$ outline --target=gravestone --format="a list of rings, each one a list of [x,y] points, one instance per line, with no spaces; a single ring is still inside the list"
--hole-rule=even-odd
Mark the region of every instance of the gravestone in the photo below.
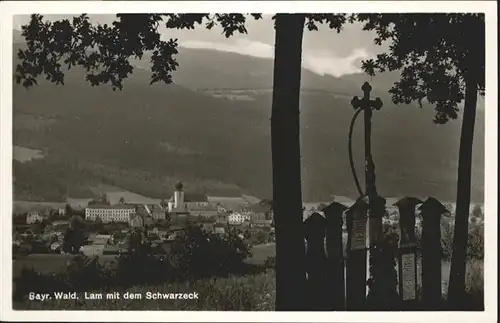
[[[322,209],[325,214],[326,220],[326,237],[327,259],[327,282],[329,290],[328,303],[328,308],[331,310],[345,310],[345,271],[343,245],[343,215],[347,208],[345,205],[335,202],[333,202]]]
[[[308,217],[304,222],[305,232],[305,238],[307,242],[306,253],[307,290],[307,301],[309,310],[326,310],[327,296],[326,271],[325,236],[325,227],[326,221],[324,217],[318,213],[315,212]]]
[[[417,286],[418,282],[417,275],[417,246],[415,232],[415,227],[416,217],[415,212],[417,204],[423,203],[420,199],[413,197],[405,197],[393,204],[399,208],[399,217],[400,235],[398,259],[399,291],[401,302],[401,309],[411,310],[415,308],[417,300]]]
[[[368,286],[367,305],[367,309],[372,310],[394,310],[399,304],[399,299],[397,289],[398,282],[397,278],[396,263],[399,236],[394,233],[383,236],[382,217],[387,214],[385,205],[386,200],[376,194],[371,200],[368,217],[369,225],[369,256],[370,276],[367,282]]]
[[[367,268],[366,232],[368,204],[363,198],[359,198],[346,212],[347,229],[348,233],[348,239],[346,247],[347,251],[346,278],[346,302],[347,310],[361,310],[365,308],[366,294],[366,278]]]
[[[441,259],[442,255],[441,240],[441,217],[444,215],[449,215],[449,212],[442,203],[430,196],[419,208],[423,219],[421,244],[422,260],[422,298],[423,304],[426,310],[439,310],[442,304],[442,295]]]

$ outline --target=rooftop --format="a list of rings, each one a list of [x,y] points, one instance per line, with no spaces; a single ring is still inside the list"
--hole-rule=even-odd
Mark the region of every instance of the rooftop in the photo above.
[[[33,206],[27,211],[30,212],[47,212],[51,210],[52,208],[49,206],[39,204],[34,206]]]
[[[257,204],[253,204],[248,207],[249,211],[259,213],[263,213],[268,212],[271,210],[271,206],[266,204],[256,203]]]

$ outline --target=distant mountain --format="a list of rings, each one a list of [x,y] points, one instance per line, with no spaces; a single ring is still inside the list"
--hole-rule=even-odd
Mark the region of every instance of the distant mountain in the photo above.
[[[145,60],[133,62],[139,67],[125,83],[124,92],[112,92],[109,86],[91,87],[85,82],[83,70],[76,68],[66,73],[66,86],[56,86],[41,80],[39,86],[28,90],[15,84],[13,94],[14,124],[14,145],[41,150],[46,157],[23,163],[14,162],[15,188],[16,199],[50,200],[67,195],[85,197],[91,194],[88,186],[102,183],[119,187],[148,196],[161,198],[169,196],[174,183],[180,179],[189,187],[218,196],[247,194],[271,198],[270,110],[272,94],[272,61],[218,51],[180,48],[178,59],[180,66],[174,77],[175,84],[149,86],[150,73]],[[378,191],[385,196],[433,196],[445,200],[454,200],[460,127],[460,119],[439,127],[431,122],[434,112],[432,107],[393,106],[384,91],[392,75],[371,79],[374,95],[380,95],[386,105],[373,115],[373,151],[376,167]],[[332,195],[355,197],[356,192],[349,169],[347,153],[347,133],[353,110],[349,102],[353,95],[361,95],[360,87],[366,76],[351,75],[338,78],[319,75],[303,69],[301,104],[303,192],[305,201],[329,201]],[[473,179],[473,200],[482,202],[484,179],[484,114],[480,112],[477,119]],[[361,178],[363,167],[362,122],[360,117],[354,135],[354,151],[357,169]],[[16,51],[23,44],[14,44]]]
[[[173,73],[174,83],[195,90],[218,89],[271,89],[273,82],[273,60],[264,58],[252,57],[235,53],[219,51],[208,49],[195,49],[179,47],[179,53],[175,56],[179,64],[178,70]],[[363,95],[360,88],[364,81],[368,81],[369,77],[363,74],[356,74],[339,77],[328,75],[320,75],[303,67],[301,78],[302,90],[326,91],[348,96]],[[396,80],[395,73],[387,73],[377,77],[377,86],[374,86],[374,96],[386,95],[387,91],[393,83],[388,80]],[[146,55],[140,60],[134,60],[133,65],[145,70],[150,71],[150,55]]]

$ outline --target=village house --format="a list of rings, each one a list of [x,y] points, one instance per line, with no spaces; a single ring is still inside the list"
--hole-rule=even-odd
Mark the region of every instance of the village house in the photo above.
[[[244,213],[236,212],[232,212],[228,217],[228,224],[233,225],[240,225],[244,223],[246,221],[250,221],[251,215],[250,217],[250,213]]]
[[[156,204],[152,204],[147,206],[150,213],[150,214],[154,220],[165,220],[166,216],[166,210],[160,205]]]
[[[168,231],[167,241],[172,241],[176,239],[176,238],[184,233],[186,229],[186,227],[181,225],[174,225],[170,227]]]
[[[147,216],[151,217],[153,220],[158,221],[165,220],[167,211],[161,205],[157,204],[132,204],[135,206],[136,212],[137,213],[144,217]]]
[[[226,225],[220,223],[216,223],[216,225],[215,223],[213,227],[214,229],[214,233],[217,234],[225,234],[226,230]]]
[[[30,209],[27,213],[26,218],[26,223],[29,224],[33,224],[38,222],[42,222],[45,219],[50,215],[51,209],[50,207],[38,204]]]
[[[250,225],[250,227],[255,228],[270,228],[272,225],[272,220],[261,219],[257,219],[255,220],[251,220]]]
[[[230,214],[224,213],[220,213],[215,216],[215,222],[221,224],[227,224],[228,222],[228,215]]]
[[[57,242],[53,242],[50,246],[50,250],[53,252],[60,252],[60,251],[62,247],[62,243],[58,241]]]
[[[51,224],[53,228],[64,227],[68,227],[69,225],[69,221],[65,220],[55,220],[57,221],[53,221]]]
[[[143,217],[143,226],[145,227],[149,227],[153,225],[155,221],[155,220],[152,216],[148,215],[144,216]]]
[[[220,213],[219,212],[216,204],[214,203],[207,202],[199,206],[198,204],[190,205],[190,203],[187,203],[187,208],[190,214],[190,215],[204,217],[211,217],[215,216]]]
[[[219,203],[216,204],[217,206],[218,213],[224,213],[228,212],[228,209],[226,207]]]
[[[168,236],[168,231],[166,230],[161,230],[156,227],[155,228],[149,229],[147,232],[148,235],[156,235],[161,240],[166,240]]]
[[[140,222],[141,222],[140,226],[151,226],[155,221],[155,217],[154,219],[153,214],[152,207],[144,204],[137,204],[135,207],[135,213],[131,213],[131,217],[129,220],[129,224],[133,227],[138,227]],[[137,215],[142,219],[140,221],[138,220],[133,220],[136,214]],[[134,221],[134,225],[130,224],[133,223],[130,221]]]
[[[271,205],[266,203],[256,203],[256,204],[249,205],[248,210],[251,216],[251,221],[271,220],[273,215]]]
[[[203,230],[207,232],[211,232],[210,233],[214,232],[214,224],[212,223],[205,223],[201,224],[202,231]]]
[[[90,245],[105,245],[109,243],[112,238],[112,236],[110,235],[106,235],[100,234],[90,233],[88,237],[89,246]]]
[[[28,224],[41,223],[43,220],[43,218],[39,211],[31,211],[27,213],[26,222]]]
[[[98,256],[103,255],[104,250],[105,246],[104,244],[93,244],[91,245],[85,245],[80,248],[80,252],[81,252],[86,256]]]
[[[129,215],[129,223],[130,227],[135,228],[143,227],[144,225],[144,221],[142,216],[136,213],[133,213]]]

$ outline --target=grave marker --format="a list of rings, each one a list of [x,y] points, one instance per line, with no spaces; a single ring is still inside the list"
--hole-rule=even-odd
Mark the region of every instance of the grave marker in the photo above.
[[[442,254],[441,241],[441,217],[444,215],[449,215],[449,212],[442,203],[430,196],[419,208],[422,214],[423,222],[421,243],[422,259],[422,300],[426,310],[434,310],[439,309],[442,303],[441,258]]]
[[[325,238],[325,227],[326,221],[324,217],[318,213],[315,212],[304,221],[305,233],[305,238],[307,242],[306,253],[307,291],[308,294],[307,301],[309,305],[307,308],[314,310],[326,310],[326,302],[328,293],[326,281],[326,269]]]
[[[326,221],[326,237],[327,259],[327,282],[330,292],[328,304],[330,310],[345,310],[345,273],[344,269],[343,234],[343,214],[347,208],[345,205],[335,202],[333,202],[321,210],[325,213]]]
[[[399,217],[400,235],[398,261],[399,291],[400,298],[402,302],[401,305],[402,309],[410,309],[414,308],[417,297],[417,286],[418,282],[417,277],[417,247],[415,233],[415,213],[416,205],[422,203],[422,201],[414,197],[405,197],[393,204],[399,208]]]
[[[364,198],[359,198],[352,207],[346,211],[346,215],[348,235],[347,247],[346,286],[347,310],[359,310],[364,308],[366,299],[366,275],[367,271],[366,246],[366,224],[368,205]]]

